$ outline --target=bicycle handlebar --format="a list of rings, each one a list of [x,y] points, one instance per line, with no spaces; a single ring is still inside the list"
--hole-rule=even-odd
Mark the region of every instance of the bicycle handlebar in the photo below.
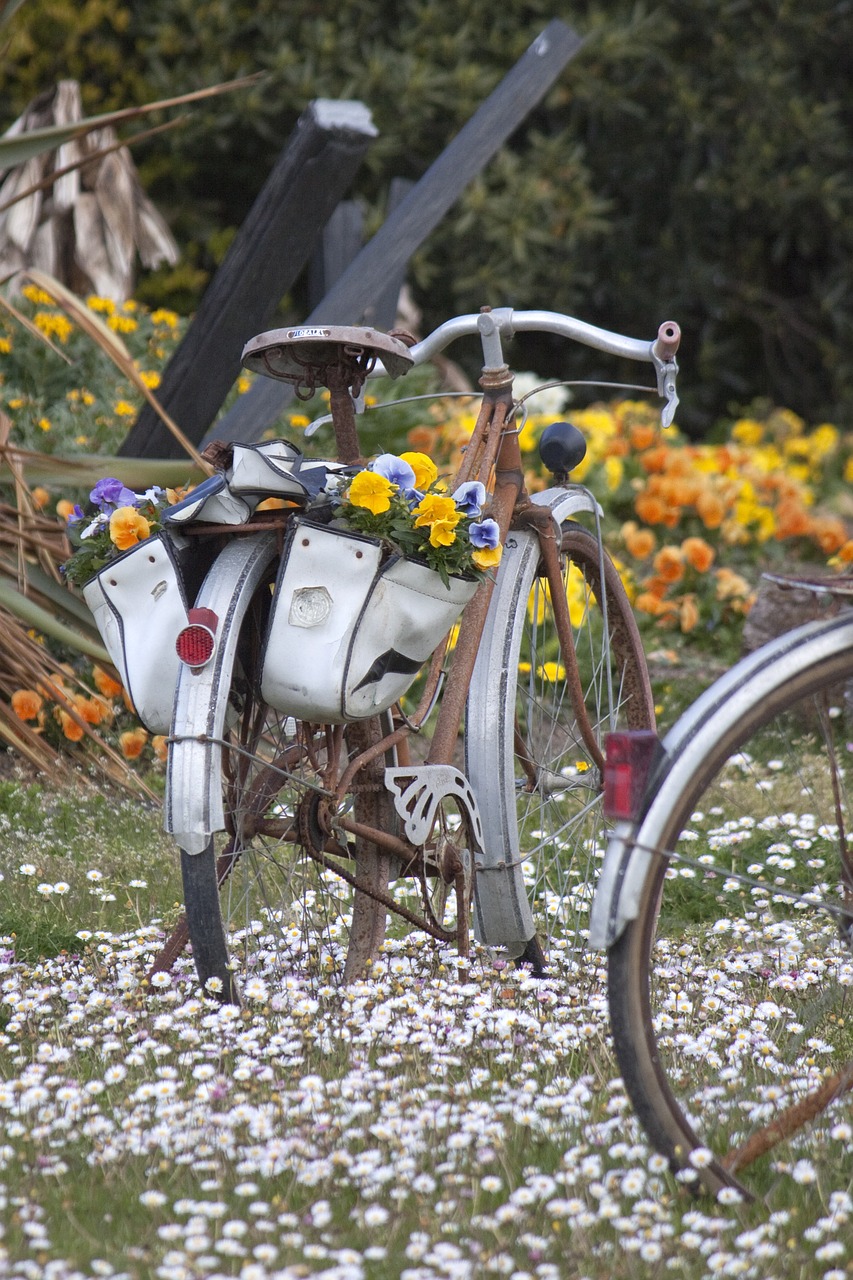
[[[497,308],[454,318],[443,323],[429,335],[409,349],[409,355],[416,365],[425,363],[458,338],[465,336],[480,336],[487,352],[491,338],[496,340],[492,345],[499,351],[500,338],[511,339],[515,333],[536,331],[555,334],[620,357],[653,363],[672,361],[680,342],[680,328],[675,322],[666,322],[661,325],[656,338],[650,341],[629,338],[559,313],[541,310],[515,311],[511,308]]]
[[[651,341],[630,338],[559,313],[544,310],[514,311],[510,308],[485,309],[478,313],[456,317],[443,323],[428,336],[410,348],[408,354],[416,365],[425,363],[459,337],[477,335],[481,338],[485,369],[499,369],[503,364],[501,340],[511,338],[516,332],[538,332],[551,333],[619,357],[652,363],[655,368],[658,394],[666,401],[661,414],[662,425],[667,428],[673,421],[678,401],[676,390],[677,364],[675,360],[681,337],[680,327],[672,320],[660,325],[657,336]],[[374,372],[384,372],[378,361]]]

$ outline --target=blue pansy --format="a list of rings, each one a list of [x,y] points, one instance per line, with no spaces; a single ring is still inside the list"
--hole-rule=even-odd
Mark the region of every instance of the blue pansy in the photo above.
[[[490,518],[473,524],[469,528],[469,536],[471,544],[477,549],[494,549],[499,543],[500,530],[497,522]]]
[[[404,492],[414,489],[415,475],[413,468],[406,462],[396,455],[386,453],[378,456],[372,464],[370,469],[390,482]]]
[[[474,518],[478,516],[486,499],[486,488],[480,481],[463,482],[453,494],[453,499],[457,507],[469,518]]]

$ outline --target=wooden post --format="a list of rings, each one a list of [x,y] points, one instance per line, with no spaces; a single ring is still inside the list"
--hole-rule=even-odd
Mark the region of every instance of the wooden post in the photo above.
[[[311,259],[308,271],[308,292],[310,309],[317,307],[363,248],[363,217],[357,201],[347,200],[338,205],[323,230],[321,243]],[[399,295],[405,280],[405,269],[386,279],[362,317],[364,323],[385,330],[392,328],[395,320]],[[415,184],[412,180],[396,177],[390,183],[386,208],[386,218],[394,211]]]
[[[408,261],[467,186],[543,97],[581,45],[582,38],[558,18],[547,26],[395,210],[306,320],[306,324],[359,324],[374,299],[380,294],[388,277],[405,271]],[[292,393],[287,384],[262,377],[236,402],[210,433],[221,440],[256,441],[276,422]]]
[[[246,341],[271,323],[276,306],[306,265],[323,227],[353,179],[376,130],[366,107],[362,103],[317,100],[301,115],[288,142],[202,298],[197,313],[167,367],[157,393],[162,405],[195,445],[201,440],[240,373],[240,354]],[[118,452],[123,456],[170,458],[182,456],[179,447],[151,407],[144,407]]]

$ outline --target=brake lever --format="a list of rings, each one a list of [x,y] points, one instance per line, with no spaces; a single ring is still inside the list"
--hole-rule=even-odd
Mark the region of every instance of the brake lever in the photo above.
[[[658,395],[666,401],[660,414],[663,428],[671,427],[679,401],[676,389],[676,381],[678,366],[675,356],[680,342],[681,334],[679,326],[674,322],[665,322],[660,326],[658,337],[651,347],[651,358],[656,371]]]

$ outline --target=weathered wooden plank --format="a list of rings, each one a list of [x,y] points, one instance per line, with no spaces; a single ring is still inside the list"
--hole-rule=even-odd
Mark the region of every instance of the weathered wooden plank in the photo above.
[[[408,265],[408,259],[395,271],[390,269],[363,310],[362,322],[384,330],[393,328],[396,318],[399,295],[405,281]],[[390,216],[416,185],[412,180],[397,177],[392,180],[389,189],[386,217]]]
[[[328,217],[350,185],[376,130],[363,103],[318,100],[306,109],[201,300],[196,315],[168,365],[157,393],[162,405],[194,444],[201,440],[239,374],[241,348],[251,336],[269,326],[277,304],[305,266]],[[152,409],[145,406],[119,449],[121,456],[176,458],[180,448]]]
[[[363,247],[363,216],[359,204],[351,199],[338,205],[323,229],[322,242],[312,257],[308,270],[308,302],[312,310],[321,303],[328,292],[349,266]],[[398,273],[384,280],[380,289],[367,307],[362,318],[364,323],[383,329],[392,328],[396,317],[398,297],[405,280],[405,268]],[[390,183],[385,217],[392,213],[415,184],[412,180],[396,177]]]
[[[309,308],[319,304],[333,284],[344,272],[363,247],[363,215],[360,205],[355,200],[345,200],[338,204],[323,228],[321,240],[309,263],[307,276]]]
[[[581,45],[583,40],[563,21],[555,19],[546,27],[413,188],[310,315],[304,323],[361,324],[369,306],[389,277],[405,272],[407,262],[476,175],[541,100]],[[223,440],[256,441],[275,423],[292,394],[287,384],[261,377],[215,426],[211,434]]]

